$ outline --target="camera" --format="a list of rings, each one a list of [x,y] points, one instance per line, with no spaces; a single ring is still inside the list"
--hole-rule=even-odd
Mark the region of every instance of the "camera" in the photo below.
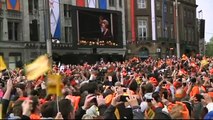
[[[129,96],[123,95],[120,97],[120,101],[123,102],[127,102],[127,98],[129,98]]]
[[[123,92],[127,92],[127,89],[123,89]]]
[[[196,83],[196,78],[191,78],[190,81],[192,83]]]
[[[162,84],[165,84],[163,85],[167,84],[167,82],[165,79]]]
[[[183,86],[185,87],[187,85],[184,81]]]
[[[212,79],[211,77],[210,82],[213,83],[213,78]]]
[[[152,93],[146,93],[144,96],[144,101],[151,102],[153,100]]]

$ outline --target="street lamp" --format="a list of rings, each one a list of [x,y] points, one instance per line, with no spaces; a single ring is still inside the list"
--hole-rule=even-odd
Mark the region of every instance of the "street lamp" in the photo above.
[[[50,15],[49,4],[49,0],[44,0],[44,11],[45,9],[44,15],[44,19],[45,27],[44,25],[46,39],[47,53],[51,62],[50,62],[52,65],[52,36],[50,30],[51,29],[50,26]]]
[[[174,4],[175,6],[175,12],[176,16],[175,14],[176,28],[176,39],[177,39],[176,43],[177,53],[177,57],[180,58],[180,46],[179,33],[179,25],[178,12],[178,4],[179,4],[178,0],[175,0]]]

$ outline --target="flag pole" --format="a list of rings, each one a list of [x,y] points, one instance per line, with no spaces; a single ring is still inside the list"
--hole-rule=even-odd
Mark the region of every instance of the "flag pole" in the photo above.
[[[50,61],[51,66],[50,64],[51,68],[52,66],[52,37],[51,33],[50,20],[50,11],[49,4],[49,0],[44,0],[44,11],[45,9],[44,16],[44,20],[45,18],[44,24],[45,22],[44,28],[46,32],[45,33],[46,39],[47,53],[49,57]]]
[[[56,93],[56,97],[57,109],[58,114],[60,112],[59,107],[59,97]]]

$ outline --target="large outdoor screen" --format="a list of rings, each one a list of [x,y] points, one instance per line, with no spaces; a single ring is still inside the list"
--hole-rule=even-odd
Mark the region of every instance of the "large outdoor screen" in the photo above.
[[[96,47],[96,48],[100,47],[104,48],[115,47],[122,47],[123,40],[122,39],[122,29],[121,12],[115,11],[104,10],[88,8],[74,7],[73,12],[73,26],[75,26],[77,31],[75,32],[76,44],[79,47],[92,47],[92,48]]]

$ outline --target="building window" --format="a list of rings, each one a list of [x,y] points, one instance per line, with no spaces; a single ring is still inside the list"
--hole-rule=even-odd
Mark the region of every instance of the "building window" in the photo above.
[[[191,31],[189,27],[188,30],[188,41],[191,41]]]
[[[157,32],[158,38],[162,37],[162,20],[159,18],[157,18]]]
[[[119,0],[119,7],[122,8],[123,6],[123,2],[122,4],[123,0]]]
[[[156,3],[156,9],[157,11],[161,10],[161,5],[159,0],[157,0]]]
[[[4,55],[1,51],[0,54],[0,56],[2,56],[4,60],[4,56]]]
[[[65,27],[65,42],[68,43],[72,42],[72,28],[70,27]]]
[[[163,23],[165,24],[164,33],[165,36],[163,37],[168,38],[168,23],[167,22]]]
[[[186,42],[188,38],[188,34],[187,27],[185,27],[185,40]]]
[[[21,62],[21,54],[19,53],[10,53],[9,56],[9,68],[11,69],[15,69],[17,67],[17,63]]]
[[[37,20],[32,20],[32,23],[30,25],[30,40],[33,41],[39,41],[38,29],[38,25]]]
[[[146,7],[146,0],[137,0],[137,3],[138,9],[145,9]]]
[[[18,41],[18,33],[20,32],[19,29],[19,23],[17,22],[8,22],[8,39],[12,41]]]
[[[187,12],[185,8],[184,10],[184,14],[183,12],[185,18],[187,16]]]
[[[170,29],[171,35],[171,39],[174,39],[174,26],[175,25],[171,24]]]
[[[66,17],[70,18],[71,16],[71,5],[65,4],[64,5],[64,17]]]
[[[138,19],[137,23],[138,21],[138,39],[141,40],[146,40],[147,36],[147,20],[145,19]]]
[[[190,18],[190,11],[186,11],[186,15],[188,15],[186,17]]]
[[[111,7],[115,7],[115,4],[116,0],[109,0],[109,6]]]
[[[191,34],[192,38],[192,41],[195,41],[195,37],[194,30],[193,28],[191,31],[192,36]]]
[[[28,0],[28,4],[29,14],[34,14],[34,12],[38,10],[38,0]]]
[[[190,14],[190,18],[193,19],[193,15],[194,17],[193,12],[194,11],[191,11]]]
[[[192,11],[192,19],[194,19],[195,15],[194,16],[194,11]]]

